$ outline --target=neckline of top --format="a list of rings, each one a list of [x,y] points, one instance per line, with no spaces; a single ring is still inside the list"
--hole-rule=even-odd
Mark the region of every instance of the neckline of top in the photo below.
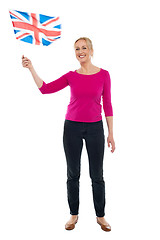
[[[101,72],[102,70],[102,68],[100,68],[100,69],[97,73],[91,74],[82,74],[77,72],[77,70],[73,71],[76,73],[80,75],[88,76],[92,76],[97,74]]]

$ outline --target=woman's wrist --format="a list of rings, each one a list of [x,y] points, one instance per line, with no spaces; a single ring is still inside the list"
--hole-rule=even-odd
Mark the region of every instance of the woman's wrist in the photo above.
[[[32,72],[34,68],[33,69],[33,65],[32,64],[29,68],[30,71]]]
[[[108,131],[108,135],[113,136],[113,131]]]

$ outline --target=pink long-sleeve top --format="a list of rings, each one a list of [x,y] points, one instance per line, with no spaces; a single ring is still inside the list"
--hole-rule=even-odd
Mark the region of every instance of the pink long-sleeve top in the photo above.
[[[100,71],[94,74],[88,75],[81,74],[76,71],[70,71],[63,75],[58,79],[46,84],[43,80],[42,88],[39,88],[42,94],[47,94],[54,93],[70,85],[70,101],[68,105],[66,114],[65,119],[74,121],[83,122],[94,122],[102,120],[101,111],[102,113],[101,97],[102,95],[103,108],[105,115],[105,117],[109,116],[113,116],[113,112],[111,100],[111,82],[110,75],[108,71],[101,68]]]

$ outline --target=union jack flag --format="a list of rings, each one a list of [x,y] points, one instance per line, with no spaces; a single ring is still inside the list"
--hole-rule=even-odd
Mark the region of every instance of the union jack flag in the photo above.
[[[9,11],[13,26],[16,39],[26,42],[31,44],[48,46],[49,45],[54,41],[60,38],[61,36],[61,25],[59,22],[59,17],[54,17],[48,16],[41,14],[31,13],[18,11],[16,10],[11,10]]]

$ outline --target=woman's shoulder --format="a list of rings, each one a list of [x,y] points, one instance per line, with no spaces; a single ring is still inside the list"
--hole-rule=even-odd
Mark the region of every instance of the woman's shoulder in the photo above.
[[[68,77],[66,76],[71,76],[74,71],[72,70],[67,71],[65,74],[62,75],[65,76]]]
[[[106,69],[102,68],[101,68],[103,72],[108,73],[110,72]]]

